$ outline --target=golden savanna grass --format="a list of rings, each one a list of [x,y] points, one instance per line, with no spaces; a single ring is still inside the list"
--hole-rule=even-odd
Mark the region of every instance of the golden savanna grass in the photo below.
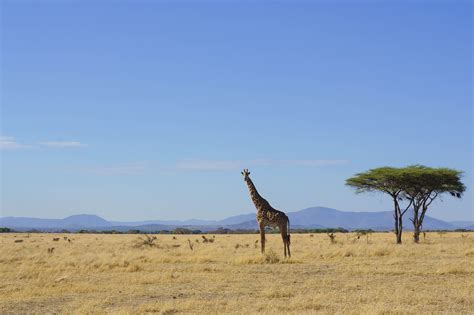
[[[215,242],[204,242],[200,235],[161,235],[152,242],[158,246],[137,246],[138,235],[52,234],[0,234],[0,314],[34,313],[38,314],[53,313],[87,314],[94,313],[237,313],[241,314],[256,313],[351,313],[358,314],[433,313],[468,314],[474,309],[474,233],[430,233],[418,244],[413,244],[407,231],[403,245],[395,245],[393,233],[376,233],[369,236],[368,243],[364,236],[357,240],[355,234],[336,234],[335,243],[331,244],[327,234],[292,234],[292,258],[285,260],[282,256],[283,246],[279,235],[267,235],[267,255],[262,256],[255,242],[259,235],[215,235]],[[48,253],[48,248],[53,248],[53,253]]]

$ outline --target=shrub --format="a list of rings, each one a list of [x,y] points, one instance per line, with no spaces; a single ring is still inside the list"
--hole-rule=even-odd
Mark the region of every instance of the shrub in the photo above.
[[[265,263],[270,264],[275,264],[280,262],[280,260],[277,254],[271,249],[269,249],[265,254],[264,261]]]
[[[335,244],[337,242],[335,241],[336,235],[333,233],[327,233],[327,234],[330,239],[331,244]]]
[[[145,233],[144,237],[140,237],[138,238],[136,244],[135,242],[135,247],[139,247],[137,248],[144,247],[157,247],[157,244],[154,242],[158,239],[157,238],[156,236],[150,236],[146,234]]]

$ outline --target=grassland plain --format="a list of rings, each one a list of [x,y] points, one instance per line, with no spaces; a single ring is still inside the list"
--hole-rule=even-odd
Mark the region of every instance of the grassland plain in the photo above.
[[[358,239],[355,234],[337,234],[333,245],[326,234],[292,234],[292,258],[284,260],[280,235],[267,235],[267,255],[261,255],[256,235],[215,235],[215,242],[204,242],[201,235],[156,235],[155,247],[137,247],[139,235],[55,234],[0,234],[1,255],[0,260],[0,312],[4,314],[34,313],[38,314],[53,313],[87,314],[94,313],[219,313],[296,313],[347,313],[362,314],[429,313],[472,314],[474,306],[474,233],[428,233],[420,244],[413,244],[407,231],[403,245],[395,245],[393,233],[377,233]],[[53,254],[47,251],[54,246]]]

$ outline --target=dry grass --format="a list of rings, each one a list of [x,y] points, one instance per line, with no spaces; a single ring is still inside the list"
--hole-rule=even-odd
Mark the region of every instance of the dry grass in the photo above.
[[[394,235],[387,233],[373,233],[369,242],[363,240],[353,241],[358,236],[336,234],[337,243],[331,244],[326,234],[292,234],[292,258],[285,260],[280,235],[268,235],[267,254],[261,256],[259,247],[253,246],[259,235],[218,235],[206,243],[201,236],[187,235],[170,236],[156,235],[155,246],[136,247],[138,235],[82,235],[40,234],[0,234],[0,313],[78,313],[160,313],[164,314],[187,313],[304,313],[353,313],[357,314],[434,313],[469,314],[474,308],[474,236],[465,237],[458,233],[437,234],[431,232],[418,246],[411,242],[407,232],[404,245],[393,245]],[[53,254],[47,251],[54,246]],[[235,244],[253,244],[241,246]]]

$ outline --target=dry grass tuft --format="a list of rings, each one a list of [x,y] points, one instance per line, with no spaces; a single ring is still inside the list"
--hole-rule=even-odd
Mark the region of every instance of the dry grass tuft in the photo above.
[[[336,239],[336,235],[333,233],[327,233],[328,237],[329,237],[330,241],[331,244],[335,244],[336,242],[335,237]]]
[[[150,236],[146,234],[142,237],[138,237],[138,238],[133,246],[137,248],[148,247],[155,247],[159,246],[154,242],[158,239],[157,238],[156,236]]]
[[[265,252],[264,258],[264,262],[268,264],[275,264],[280,262],[280,259],[276,253],[271,249],[269,249],[269,250]]]
[[[285,298],[290,298],[296,295],[291,291],[286,288],[282,287],[284,288],[272,288],[266,289],[262,292],[262,296],[266,298],[278,299]]]
[[[390,255],[390,250],[387,248],[379,248],[377,249],[373,252],[374,256],[381,257]]]
[[[469,250],[465,252],[465,255],[470,257],[473,256],[474,256],[474,250]]]

